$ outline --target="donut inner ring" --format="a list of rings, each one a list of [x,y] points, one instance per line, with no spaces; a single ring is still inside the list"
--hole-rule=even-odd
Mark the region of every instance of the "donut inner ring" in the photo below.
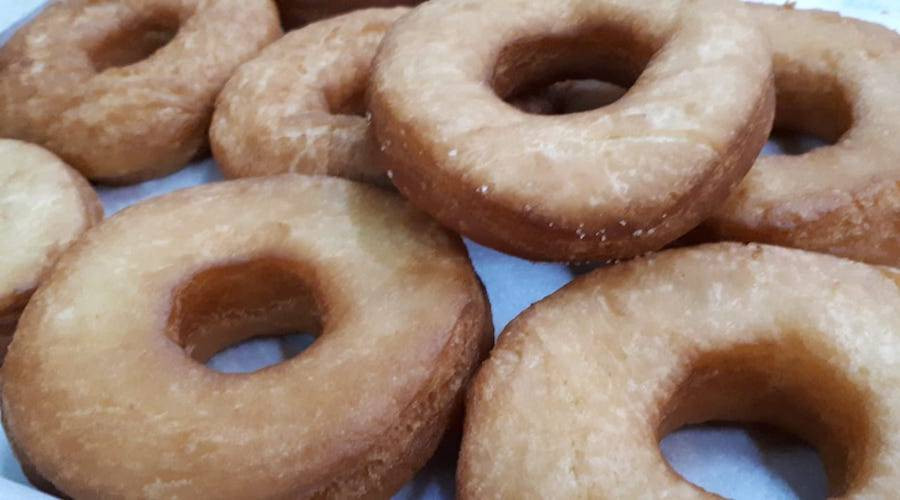
[[[773,134],[788,132],[812,135],[830,144],[836,144],[853,125],[853,108],[849,91],[838,75],[819,72],[809,68],[795,66],[790,73],[775,72],[776,102],[776,109],[773,130]]]
[[[166,335],[198,362],[205,363],[217,353],[228,347],[255,337],[289,334],[295,332],[308,333],[317,337],[322,333],[324,319],[310,278],[312,269],[299,263],[276,257],[262,257],[238,263],[231,263],[202,270],[187,279],[173,291],[171,311],[167,322]],[[300,274],[296,271],[299,264],[303,270]]]
[[[193,14],[193,11],[181,12],[160,6],[147,11],[128,10],[128,15],[115,29],[99,33],[96,39],[87,40],[84,49],[95,72],[99,73],[109,68],[126,66],[136,63],[149,57],[174,39],[185,18]]]
[[[498,97],[507,102],[523,98],[557,82],[569,80],[587,80],[594,79],[608,82],[627,89],[634,84],[655,52],[662,45],[662,40],[652,40],[620,24],[610,23],[605,25],[584,27],[572,34],[562,35],[535,36],[517,40],[501,49],[496,59],[491,85]]]
[[[807,336],[791,336],[788,331],[779,342],[759,341],[698,354],[688,363],[686,373],[660,408],[657,441],[683,426],[719,421],[770,425],[794,435],[813,446],[821,456],[828,478],[830,496],[841,497],[866,475],[868,457],[877,435],[866,406],[876,398],[841,375],[841,371],[822,358],[820,353],[829,347],[825,342],[810,350]]]

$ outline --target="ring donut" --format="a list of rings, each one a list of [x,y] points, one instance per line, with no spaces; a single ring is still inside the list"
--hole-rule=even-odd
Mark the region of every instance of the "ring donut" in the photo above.
[[[219,183],[181,191],[127,209],[92,230],[63,256],[54,275],[35,295],[23,315],[3,369],[2,418],[18,456],[37,483],[41,476],[70,497],[223,498],[337,498],[386,496],[399,488],[429,457],[460,402],[464,386],[493,341],[489,307],[460,240],[393,194],[340,179],[288,175]],[[297,357],[250,374],[223,374],[201,364],[224,347],[252,336],[299,331],[317,332],[319,340]]]
[[[399,7],[391,9],[366,9],[312,24],[288,34],[262,51],[259,56],[241,66],[225,86],[217,101],[210,134],[212,150],[220,168],[227,177],[263,176],[289,172],[338,176],[389,185],[383,169],[377,166],[378,145],[370,136],[363,99],[369,79],[371,64],[384,33],[409,9]]]
[[[657,443],[680,426],[717,420],[772,424],[796,435],[818,448],[829,478],[830,496],[846,498],[893,498],[900,487],[900,356],[900,272],[795,249],[726,243],[668,251],[593,272],[532,307],[509,325],[471,385],[458,477],[459,498],[708,498],[698,488],[681,479],[664,461]]]
[[[774,109],[770,54],[766,43],[740,2],[725,0],[668,1],[634,4],[608,1],[448,0],[423,4],[399,21],[386,37],[377,56],[369,92],[369,106],[378,140],[391,162],[394,185],[415,204],[452,229],[493,248],[532,259],[571,261],[623,258],[659,248],[696,226],[718,206],[747,171],[767,138]],[[538,116],[520,111],[502,100],[560,80],[594,78],[632,88],[615,103],[589,112],[558,116]],[[467,34],[480,33],[476,41]]]
[[[15,140],[0,139],[0,254],[2,258],[0,269],[0,363],[13,333],[20,313],[36,288],[46,277],[57,258],[70,243],[80,237],[82,233],[102,219],[103,210],[95,192],[81,176],[51,153],[37,146]]]
[[[235,68],[281,34],[277,11],[270,0],[75,0],[51,3],[36,19],[18,31],[0,51],[0,135],[34,142],[48,148],[91,180],[114,184],[130,183],[164,175],[183,166],[204,148],[215,96]]]
[[[359,9],[400,6],[408,6],[420,4],[423,0],[276,0],[284,26],[291,28],[300,27],[313,22],[340,14]]]
[[[900,266],[900,143],[895,139],[900,132],[900,35],[886,28],[824,11],[807,11],[781,7],[755,5],[752,11],[773,45],[777,103],[775,128],[811,133],[834,143],[796,156],[781,155],[760,158],[734,194],[700,229],[712,239],[755,241],[824,252],[876,264]]]

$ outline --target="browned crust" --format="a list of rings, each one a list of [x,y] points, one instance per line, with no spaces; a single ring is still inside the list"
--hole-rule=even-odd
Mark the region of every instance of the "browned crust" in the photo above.
[[[750,11],[760,19],[763,30],[773,41],[777,101],[776,128],[813,134],[835,144],[794,157],[780,156],[763,158],[731,198],[710,218],[687,237],[692,241],[715,241],[724,240],[767,243],[831,254],[872,264],[900,266],[900,153],[890,138],[895,134],[896,105],[887,101],[883,107],[877,102],[890,96],[878,90],[900,82],[892,68],[900,68],[900,35],[881,26],[826,11],[793,9],[753,3]],[[811,171],[823,170],[814,189],[800,193],[768,189],[792,178],[799,179],[798,185],[805,185]],[[829,169],[847,171],[847,175],[835,176]],[[796,26],[796,33],[786,33],[784,27]]]
[[[681,426],[717,420],[769,424],[797,435],[818,449],[827,469],[832,497],[875,496],[894,490],[898,475],[891,465],[898,443],[893,428],[897,409],[891,364],[878,351],[895,344],[891,304],[900,298],[890,285],[900,282],[896,269],[875,267],[802,251],[752,244],[722,243],[659,253],[583,276],[521,314],[504,329],[490,357],[470,384],[464,441],[457,472],[457,490],[459,498],[481,498],[502,492],[525,492],[556,483],[555,475],[532,479],[516,465],[538,467],[514,452],[525,447],[586,432],[595,438],[590,459],[575,451],[571,456],[584,467],[575,475],[573,491],[599,493],[588,486],[602,484],[600,496],[616,497],[615,492],[653,491],[667,497],[713,496],[686,482],[658,456],[659,469],[642,450],[639,463],[652,469],[606,477],[607,469],[589,464],[596,460],[633,462],[617,454],[630,447],[656,447],[659,440]],[[759,294],[761,282],[769,294],[797,289],[798,296],[836,300],[832,319],[823,324],[805,325],[816,303],[763,312],[776,320],[760,320],[761,330],[738,322],[727,334],[707,332],[701,335],[689,328],[693,319],[672,323],[672,331],[627,330],[620,321],[669,326],[659,318],[643,323],[641,315],[653,316],[652,303],[667,299],[662,283],[691,287],[724,286],[724,298],[701,299],[704,315],[720,315],[750,303],[769,304],[765,301],[739,299]],[[604,439],[597,440],[588,417],[572,429],[554,427],[552,419],[516,418],[528,405],[528,383],[515,382],[519,378],[547,384],[540,392],[559,384],[563,392],[577,386],[576,399],[609,383],[560,369],[567,353],[579,362],[609,364],[608,372],[627,399],[596,398],[578,409],[582,416],[598,403],[627,400],[622,410],[628,416],[624,424],[642,431],[620,433],[623,421],[600,405],[595,428],[610,430],[607,438],[627,440],[610,444],[610,456],[604,456]],[[594,304],[604,303],[615,320],[599,323],[567,349],[543,347],[572,324],[564,315],[575,312],[579,321],[590,321]],[[859,332],[846,329],[842,317],[852,317],[854,304],[871,314],[872,326]],[[575,411],[560,400],[542,402],[558,412]],[[503,437],[494,437],[501,423],[515,426]],[[657,374],[647,369],[654,356],[659,356]],[[649,342],[615,339],[644,336]],[[487,471],[495,460],[506,467]],[[858,333],[874,337],[861,343]],[[593,352],[574,354],[579,349],[597,349]],[[513,478],[524,481],[522,485],[508,483]],[[711,277],[695,277],[708,269]],[[732,282],[716,281],[730,275]],[[888,385],[879,389],[881,376]],[[749,269],[754,276],[740,275]],[[608,373],[606,368],[590,374]]]
[[[713,151],[691,167],[679,165],[682,174],[670,194],[655,196],[642,192],[620,202],[598,203],[604,210],[589,208],[587,187],[570,188],[579,204],[557,202],[552,208],[544,208],[545,200],[540,195],[516,190],[514,180],[504,178],[502,188],[495,191],[486,183],[485,162],[498,161],[497,171],[514,171],[517,160],[529,164],[532,172],[551,172],[563,177],[567,168],[588,171],[588,158],[569,153],[577,146],[567,142],[564,157],[575,166],[546,160],[553,153],[520,154],[518,148],[535,145],[535,128],[564,129],[564,122],[556,116],[553,122],[504,117],[516,131],[510,132],[491,124],[480,126],[486,115],[472,112],[465,126],[454,128],[435,118],[435,110],[448,111],[439,105],[416,114],[422,96],[406,97],[394,91],[396,78],[409,86],[411,73],[402,73],[403,62],[415,56],[409,41],[418,41],[427,47],[433,37],[423,25],[452,9],[453,2],[422,5],[397,24],[384,40],[377,58],[368,102],[378,140],[394,168],[387,171],[400,192],[446,226],[484,245],[531,260],[584,261],[628,258],[658,249],[686,233],[719,207],[750,168],[770,131],[774,113],[772,72],[755,74],[750,95],[744,97],[753,105],[742,108],[741,123],[734,123],[734,133],[725,135],[712,146],[696,135],[679,136],[698,150],[707,147]],[[485,62],[487,54],[502,51],[479,48],[460,64],[465,76],[453,85],[472,84],[461,95],[474,94],[480,82],[471,82],[479,71],[490,75],[492,62]],[[488,158],[490,143],[501,149],[508,138],[509,154]],[[469,40],[433,41],[444,49],[454,43],[468,47]],[[630,187],[639,193],[642,186],[636,181]],[[448,102],[463,106],[463,97]],[[527,179],[539,184],[549,178]],[[426,95],[433,95],[441,89],[437,87]],[[436,61],[427,67],[441,67]]]
[[[398,422],[384,434],[356,464],[345,464],[334,481],[310,497],[315,498],[388,498],[412,477],[433,454],[446,430],[451,427],[452,419],[460,417],[466,388],[481,362],[486,358],[493,344],[493,329],[489,305],[482,294],[479,299],[466,306],[435,368],[430,382],[401,414]],[[479,331],[480,335],[472,336],[471,331]]]
[[[651,219],[642,225],[653,229],[651,235],[638,239],[633,237],[634,226],[611,225],[604,233],[605,238],[602,244],[580,238],[577,226],[565,226],[520,210],[496,198],[486,198],[460,184],[445,170],[416,168],[423,164],[432,164],[439,159],[424,156],[430,149],[423,145],[409,147],[407,151],[419,152],[418,156],[394,155],[391,163],[405,165],[391,172],[392,179],[400,192],[449,227],[459,229],[468,237],[486,246],[532,260],[550,260],[575,262],[626,258],[659,249],[692,229],[725,200],[749,169],[768,138],[774,115],[774,88],[771,78],[760,90],[752,117],[743,133],[736,138],[722,155],[719,179],[697,183],[692,191],[688,191],[665,219]],[[380,135],[389,142],[412,141],[409,136],[400,137],[396,128],[386,123],[379,126]],[[385,111],[373,106],[376,124]],[[435,191],[443,193],[441,197],[432,196]],[[639,214],[632,219],[641,219]]]
[[[415,251],[446,252],[450,267],[422,265],[422,272],[453,272],[443,277],[456,298],[445,314],[454,314],[439,322],[441,331],[430,332],[444,344],[428,345],[427,336],[416,335],[424,341],[420,347],[429,351],[429,365],[418,366],[417,385],[403,395],[402,407],[374,418],[373,424],[385,432],[366,431],[365,441],[346,446],[336,443],[332,458],[321,457],[324,463],[314,471],[316,480],[300,477],[279,486],[281,494],[288,492],[306,497],[327,498],[344,497],[385,498],[410,478],[430,457],[451,421],[458,415],[464,387],[493,342],[490,309],[484,290],[465,258],[466,250],[460,239],[441,229],[426,217],[409,208],[396,197],[345,181],[299,176],[285,176],[280,179],[261,179],[233,181],[248,189],[252,183],[272,187],[283,194],[285,183],[334,186],[340,196],[346,190],[362,198],[349,203],[354,216],[369,217],[367,209],[384,204],[415,226],[404,233],[406,239],[427,238],[429,251],[414,245]],[[2,403],[9,406],[3,416],[14,449],[30,479],[41,488],[58,494],[53,482],[76,496],[99,494],[88,477],[80,480],[66,471],[67,453],[55,463],[25,445],[33,444],[13,431],[26,420],[13,420],[11,407],[21,408],[21,402],[4,399]],[[224,305],[202,300],[211,282],[213,286],[240,286],[240,280],[218,280],[202,281],[194,294],[201,303],[199,318],[189,318],[194,326],[205,321],[214,325],[234,320],[233,315],[249,311],[233,310],[234,301],[226,300]],[[75,267],[72,261],[90,250],[107,226],[102,226],[73,246],[63,258],[66,271],[55,275],[61,282]],[[403,272],[418,277],[416,262],[403,262],[394,255],[384,255],[392,273]],[[27,383],[29,366],[21,356],[15,366],[9,364],[6,371],[15,370],[17,382]],[[169,202],[157,201],[173,211],[179,202],[193,201],[183,193],[170,195]],[[53,285],[43,288],[35,302],[46,306],[54,290]],[[266,260],[251,259],[250,264],[257,264],[271,274],[280,270]],[[38,327],[37,316],[41,314],[38,306],[27,321],[29,329]],[[326,319],[335,305],[324,302],[317,307]],[[195,342],[184,339],[172,339],[181,347]],[[313,285],[325,301],[325,285]],[[182,333],[196,332],[197,328],[181,325]],[[176,287],[172,300],[177,300],[184,291]],[[20,344],[19,356],[29,351],[29,346]],[[351,216],[351,224],[369,225]],[[278,280],[275,287],[294,286]],[[139,206],[126,211],[124,215],[140,211]],[[227,189],[222,184],[202,189]],[[253,312],[260,308],[255,303],[248,305]],[[258,317],[252,316],[249,322],[256,326]],[[300,296],[300,308],[309,301]],[[171,312],[183,316],[173,304]],[[284,364],[266,370],[285,368]],[[220,267],[212,267],[210,276]],[[305,279],[308,273],[297,271]],[[377,221],[381,214],[371,214]],[[257,268],[250,265],[251,274]]]
[[[268,0],[233,2],[167,2],[160,0],[127,0],[122,2],[76,0],[51,5],[22,29],[0,50],[0,134],[37,143],[53,151],[89,179],[110,184],[129,184],[164,175],[181,168],[205,146],[214,98],[234,68],[281,34],[276,7]],[[116,52],[127,46],[115,41],[122,36],[144,34],[143,29],[155,29],[174,30],[170,39],[132,62]],[[241,5],[243,25],[240,36],[231,36],[233,30],[221,29],[223,24],[236,23],[231,11]],[[94,55],[109,52],[109,65],[96,62]]]

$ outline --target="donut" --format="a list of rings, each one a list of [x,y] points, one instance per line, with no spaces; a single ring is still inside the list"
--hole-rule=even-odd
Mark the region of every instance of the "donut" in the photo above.
[[[425,463],[462,400],[462,390],[493,341],[489,306],[460,239],[392,193],[341,179],[289,174],[216,183],[181,191],[131,207],[100,224],[66,252],[54,273],[26,307],[3,368],[2,414],[5,431],[26,471],[73,498],[326,498],[385,497],[397,489]],[[249,374],[224,374],[202,364],[224,347],[250,337],[295,331],[313,332],[319,339],[297,357]]]
[[[339,176],[361,181],[390,184],[377,162],[378,146],[370,136],[363,99],[369,78],[371,64],[383,35],[409,9],[398,7],[391,9],[367,9],[315,23],[290,33],[265,49],[254,59],[242,65],[227,83],[217,100],[210,133],[213,154],[226,177],[263,176],[289,172]]]
[[[900,487],[900,355],[900,272],[817,253],[754,244],[722,243],[662,252],[590,273],[523,313],[508,326],[470,387],[458,476],[459,498],[710,498],[695,486],[681,479],[664,460],[657,443],[670,432],[680,427],[714,420],[769,424],[793,433],[818,449],[829,477],[830,498],[893,498]]]
[[[698,231],[707,240],[755,241],[828,253],[871,263],[900,266],[900,143],[894,139],[900,132],[900,98],[896,90],[900,85],[900,35],[884,27],[823,11],[795,10],[791,8],[755,5],[752,11],[773,46],[776,95],[775,128],[812,134],[833,144],[801,154],[761,157],[735,192]]]
[[[390,162],[393,184],[416,205],[446,225],[481,244],[534,260],[577,261],[623,258],[657,249],[701,223],[726,197],[749,168],[767,138],[774,109],[770,53],[765,40],[740,2],[725,0],[656,1],[630,5],[610,1],[448,0],[423,4],[399,21],[385,38],[375,60],[368,101],[377,138]],[[543,117],[520,111],[503,100],[557,81],[592,78],[631,88],[616,102],[590,112]]]
[[[36,288],[46,277],[62,251],[88,229],[103,218],[103,210],[96,194],[86,181],[76,172],[51,153],[38,146],[10,139],[0,139],[0,254],[3,258],[0,267],[0,363],[13,333],[20,313]]]
[[[288,28],[296,28],[319,20],[354,10],[378,7],[409,6],[421,3],[424,0],[276,0],[284,26]]]
[[[270,0],[75,0],[53,3],[22,29],[0,50],[0,135],[36,143],[48,148],[91,180],[112,184],[126,184],[161,176],[181,168],[206,147],[206,138],[215,97],[235,68],[281,34],[277,11]]]

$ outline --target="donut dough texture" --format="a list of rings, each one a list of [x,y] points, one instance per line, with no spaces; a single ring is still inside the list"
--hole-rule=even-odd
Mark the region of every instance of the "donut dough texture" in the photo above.
[[[37,286],[47,277],[60,254],[85,231],[103,218],[103,210],[95,192],[82,177],[53,154],[35,145],[8,139],[0,139],[0,344],[4,353],[22,310]]]
[[[395,24],[384,40],[375,61],[368,100],[376,135],[389,160],[393,183],[411,202],[459,233],[495,249],[534,260],[577,261],[625,258],[661,248],[699,224],[719,206],[749,169],[768,137],[775,106],[770,53],[766,41],[741,3],[727,0],[660,0],[645,2],[554,0],[539,2],[523,0],[446,0],[422,4]],[[631,89],[615,103],[584,113],[550,116],[525,113],[504,101],[557,81],[590,78],[604,80]]]
[[[826,12],[757,5],[751,9],[773,46],[777,97],[776,128],[809,133],[834,143],[799,155],[779,155],[760,158],[729,200],[697,232],[702,238],[761,242],[829,253],[870,263],[900,266],[900,140],[900,35],[884,27]]]
[[[875,267],[827,255],[777,247],[724,243],[663,252],[589,273],[523,313],[507,327],[471,387],[458,475],[459,498],[712,498],[677,475],[665,461],[657,445],[663,437],[682,426],[714,421],[765,423],[790,432],[817,448],[827,470],[831,496],[845,498],[894,498],[900,484],[900,275],[896,269]]]
[[[288,175],[217,183],[181,191],[130,207],[98,226],[63,256],[55,273],[26,308],[3,369],[2,412],[4,427],[27,474],[38,484],[41,478],[73,498],[119,497],[172,498],[344,498],[389,496],[416,473],[430,456],[461,401],[462,390],[492,342],[489,306],[460,239],[389,192],[336,178]],[[249,337],[298,331],[317,334],[317,341],[297,357],[249,374],[224,374],[202,364],[219,350]]]
[[[215,97],[235,68],[281,34],[277,11],[270,0],[75,0],[52,3],[0,49],[0,135],[44,145],[91,180],[113,184],[127,184],[161,176],[181,168],[204,150]]]
[[[385,33],[408,9],[399,7],[391,9],[366,9],[318,22],[291,32],[262,51],[259,56],[241,66],[228,82],[218,97],[210,135],[213,154],[226,177],[264,176],[290,172],[338,176],[390,186],[380,162],[380,153],[365,116],[364,95],[368,84],[372,60]]]

